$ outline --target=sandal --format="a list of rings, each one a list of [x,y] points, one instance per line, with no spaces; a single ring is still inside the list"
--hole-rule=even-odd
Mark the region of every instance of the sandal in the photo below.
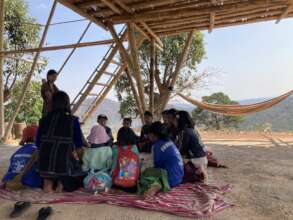
[[[53,209],[50,207],[44,207],[39,210],[37,220],[45,220],[53,213]]]
[[[23,214],[31,205],[31,203],[29,202],[19,201],[14,204],[14,208],[10,214],[9,217],[12,218],[16,218]]]

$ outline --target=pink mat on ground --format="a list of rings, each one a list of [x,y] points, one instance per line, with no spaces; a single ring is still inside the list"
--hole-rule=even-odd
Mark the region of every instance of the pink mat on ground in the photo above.
[[[29,201],[33,203],[49,204],[60,203],[91,204],[99,204],[104,203],[118,206],[140,208],[142,209],[158,211],[180,216],[191,217],[208,217],[233,205],[223,201],[222,196],[224,193],[230,191],[231,187],[228,185],[221,187],[212,186],[200,184],[183,184],[166,193],[160,193],[149,200],[145,200],[140,196],[132,194],[120,193],[122,194],[116,194],[104,193],[95,195],[80,191],[77,191],[72,193],[46,194],[39,189],[30,189],[19,191],[9,191],[0,186],[0,198],[9,200],[20,201]]]

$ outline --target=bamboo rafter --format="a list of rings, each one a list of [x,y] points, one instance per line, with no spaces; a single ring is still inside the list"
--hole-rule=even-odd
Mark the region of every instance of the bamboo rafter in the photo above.
[[[136,23],[137,29],[141,32],[146,32],[148,36],[156,38],[162,35],[171,35],[190,31],[191,29],[202,30],[207,30],[211,31],[212,29],[224,27],[264,21],[275,20],[278,22],[283,19],[292,17],[292,0],[203,0],[205,1],[191,0],[187,1],[181,0],[125,0],[121,1],[117,0],[90,1],[70,0],[62,0],[84,12],[89,16],[105,23],[109,23],[118,24],[132,22]]]

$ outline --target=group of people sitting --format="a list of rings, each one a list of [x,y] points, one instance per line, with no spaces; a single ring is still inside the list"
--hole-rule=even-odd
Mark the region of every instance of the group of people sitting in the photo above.
[[[22,146],[11,158],[9,170],[2,180],[7,187],[13,189],[16,181],[23,186],[40,187],[47,193],[60,192],[71,192],[81,188],[91,192],[112,191],[123,191],[142,194],[147,198],[160,191],[164,192],[184,182],[192,182],[197,181],[207,183],[207,153],[193,122],[188,112],[171,109],[162,112],[163,122],[153,120],[151,112],[146,111],[144,115],[144,123],[139,137],[131,128],[131,118],[123,118],[123,125],[117,133],[117,141],[114,141],[111,129],[107,125],[107,115],[98,115],[97,122],[91,129],[88,137],[84,138],[79,121],[71,112],[69,95],[62,91],[57,91],[53,94],[50,109],[40,121],[38,127],[34,125],[26,128],[23,133]],[[149,153],[153,163],[149,166],[143,166],[140,155]]]

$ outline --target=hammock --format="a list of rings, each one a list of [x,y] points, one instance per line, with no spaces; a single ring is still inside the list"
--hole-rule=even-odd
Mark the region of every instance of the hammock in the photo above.
[[[290,91],[282,95],[272,99],[262,102],[254,104],[245,105],[233,104],[235,105],[217,104],[212,104],[198,101],[184,95],[180,93],[176,93],[185,100],[198,107],[209,111],[226,115],[244,115],[258,112],[270,108],[275,105],[284,100],[293,94],[293,90]]]

